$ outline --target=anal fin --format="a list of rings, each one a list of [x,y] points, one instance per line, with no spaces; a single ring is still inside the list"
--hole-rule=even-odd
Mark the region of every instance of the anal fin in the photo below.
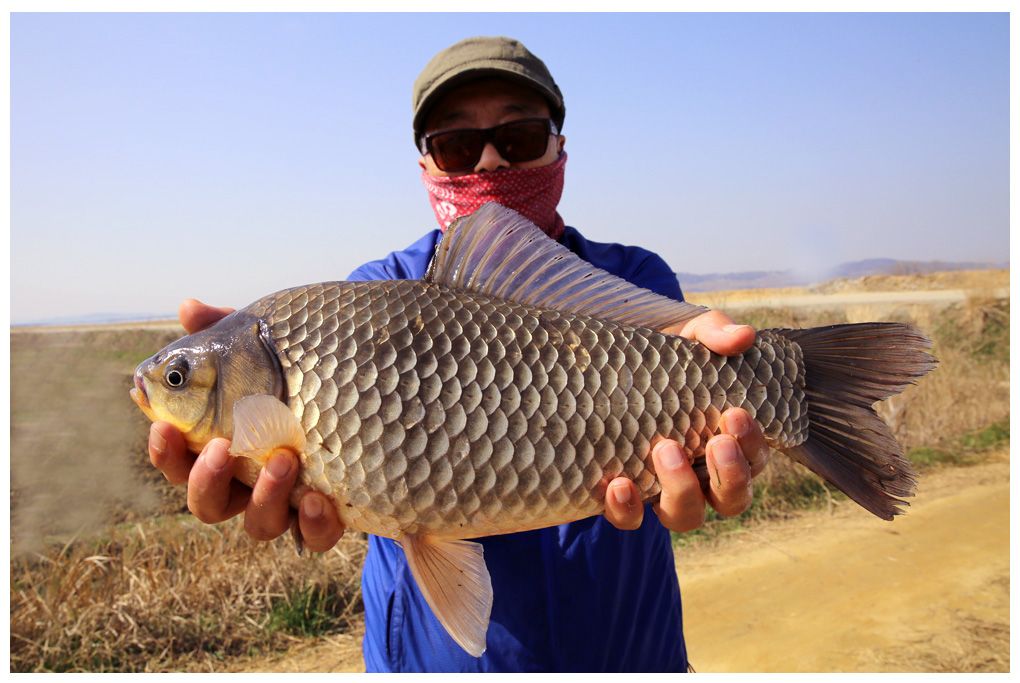
[[[493,593],[489,574],[485,565],[482,546],[478,543],[461,540],[439,540],[424,536],[408,536],[402,537],[401,542],[417,585],[437,618],[457,644],[474,657],[480,657],[486,649],[486,634],[491,613]]]

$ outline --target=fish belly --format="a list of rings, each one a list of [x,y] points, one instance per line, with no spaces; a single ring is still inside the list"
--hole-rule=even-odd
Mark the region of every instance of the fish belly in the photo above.
[[[586,317],[533,308],[419,281],[328,283],[287,290],[253,304],[252,311],[267,322],[267,334],[278,355],[288,390],[287,402],[301,422],[308,439],[302,475],[304,482],[333,496],[346,526],[387,537],[426,533],[438,537],[467,538],[541,528],[601,513],[607,483],[618,475],[633,479],[645,501],[660,493],[649,451],[659,438],[678,439],[691,459],[703,457],[706,441],[720,429],[720,414],[730,406],[744,407],[761,426],[771,446],[786,448],[806,440],[807,414],[803,391],[803,363],[797,345],[764,331],[746,354],[725,358],[690,340]]]

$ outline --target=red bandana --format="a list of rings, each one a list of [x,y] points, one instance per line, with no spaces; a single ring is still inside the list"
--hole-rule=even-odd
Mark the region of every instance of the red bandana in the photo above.
[[[516,211],[532,221],[554,240],[558,240],[564,229],[564,222],[556,210],[563,188],[566,153],[562,153],[556,161],[547,166],[525,169],[506,169],[453,177],[430,176],[423,171],[422,178],[440,227],[443,232],[457,218],[471,214],[486,202],[493,201]]]

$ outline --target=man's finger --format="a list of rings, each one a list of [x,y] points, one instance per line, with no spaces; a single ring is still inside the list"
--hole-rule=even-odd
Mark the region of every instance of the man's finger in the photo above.
[[[728,434],[720,434],[712,438],[708,443],[706,449],[706,459],[710,476],[710,484],[708,492],[709,501],[721,516],[735,516],[745,511],[750,505],[752,498],[750,468],[735,438]]]
[[[278,449],[272,453],[258,477],[249,502],[245,510],[245,530],[255,540],[271,540],[281,535],[289,528],[290,522],[289,496],[298,476],[299,464],[296,456],[289,449]]]
[[[200,520],[207,523],[219,523],[234,516],[244,509],[251,492],[239,482],[233,480],[234,458],[228,453],[229,443],[226,439],[213,439],[203,450],[191,470],[188,481],[188,508]]]
[[[686,323],[678,332],[682,336],[698,341],[706,346],[713,352],[724,355],[736,355],[744,352],[753,344],[755,337],[755,330],[751,326],[734,324],[733,320],[723,312],[713,310],[700,315]]]
[[[196,458],[188,449],[183,437],[179,431],[167,422],[157,421],[150,426],[148,449],[150,460],[153,466],[160,470],[169,482],[176,485],[186,483]]]
[[[178,308],[179,319],[182,325],[189,334],[205,329],[235,310],[229,307],[216,307],[210,306],[196,299],[185,299]]]
[[[324,495],[316,491],[310,491],[300,499],[298,518],[300,531],[305,545],[308,549],[314,552],[325,552],[333,547],[343,535],[345,529],[340,521],[334,504]]]
[[[652,453],[656,474],[662,489],[659,503],[653,508],[663,525],[675,532],[689,531],[699,527],[704,523],[705,513],[705,498],[697,477],[685,454],[676,441],[666,440],[656,445]]]
[[[735,438],[741,451],[747,460],[750,468],[750,477],[756,477],[763,470],[769,459],[770,450],[760,427],[757,423],[753,421],[745,410],[738,408],[731,408],[722,414],[722,424],[723,432],[729,434]]]
[[[623,530],[635,530],[641,526],[643,519],[644,507],[641,502],[639,493],[635,484],[629,479],[625,477],[618,477],[610,482],[606,490],[604,514],[607,520],[617,528]]]

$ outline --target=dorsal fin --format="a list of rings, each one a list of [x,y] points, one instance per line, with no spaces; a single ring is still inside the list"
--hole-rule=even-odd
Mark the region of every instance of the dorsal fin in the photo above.
[[[659,330],[683,323],[708,310],[704,307],[674,300],[639,287],[592,265],[547,236],[536,226],[515,211],[490,201],[469,216],[458,219],[447,230],[438,246],[426,277],[427,281],[536,307],[574,313],[630,325]]]

